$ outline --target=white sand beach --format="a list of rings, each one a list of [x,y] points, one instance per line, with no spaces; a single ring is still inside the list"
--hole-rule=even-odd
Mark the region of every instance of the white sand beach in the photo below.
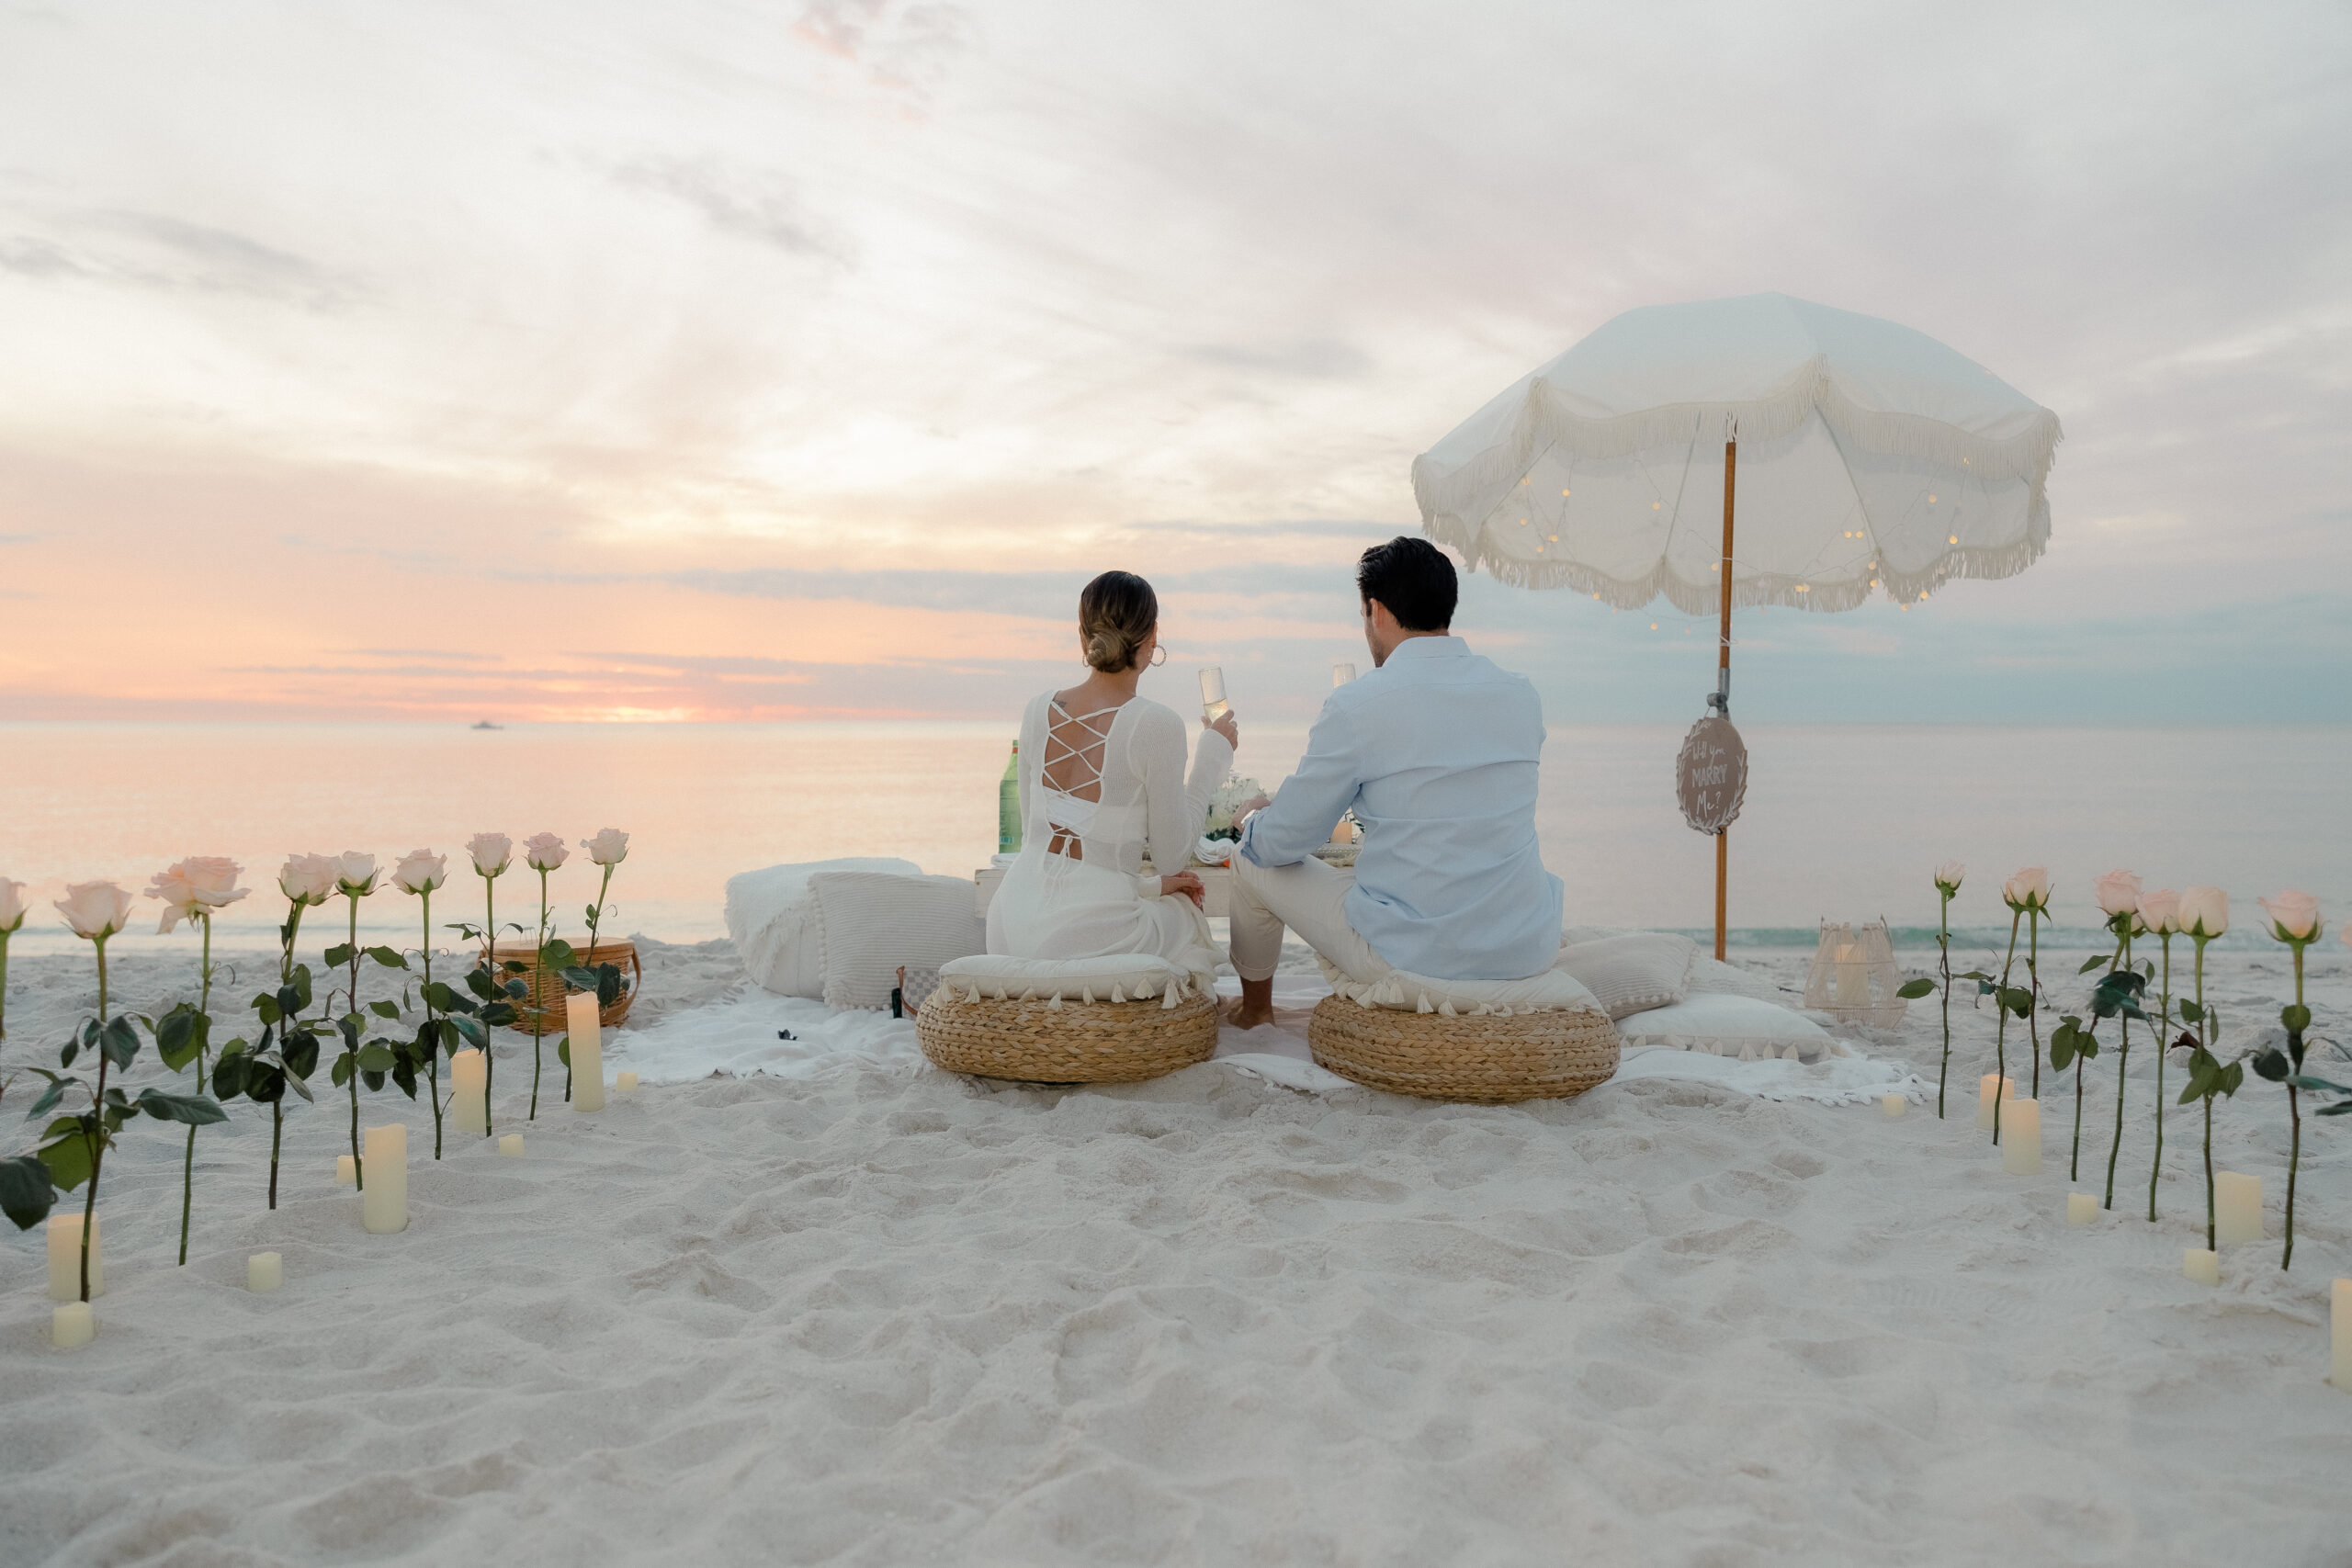
[[[362,1120],[411,1125],[411,1227],[373,1237],[331,1172],[345,1123],[323,1103],[291,1119],[281,1209],[262,1208],[267,1124],[247,1105],[201,1138],[192,1258],[175,1269],[178,1130],[140,1122],[104,1179],[107,1280],[91,1348],[52,1351],[40,1233],[10,1234],[0,1264],[0,1559],[12,1563],[447,1562],[1852,1563],[2343,1563],[2352,1396],[2327,1385],[2326,1284],[2352,1269],[2352,1126],[2307,1121],[2296,1265],[2282,1274],[2276,1242],[2225,1251],[2219,1290],[2180,1277],[2180,1250],[2202,1240],[2194,1117],[2173,1112],[2158,1224],[2145,1222],[2147,1078],[2139,1055],[2117,1210],[2086,1231],[2065,1224],[2067,1121],[2052,1085],[2044,1174],[2007,1177],[1972,1122],[1991,1019],[1962,1010],[1953,1119],[1758,1096],[1673,1076],[1614,1082],[1571,1102],[1492,1109],[1285,1088],[1221,1061],[1136,1087],[1057,1091],[986,1086],[929,1068],[906,1022],[738,992],[726,942],[650,949],[640,1014],[612,1038],[606,1066],[676,1079],[676,1042],[701,1032],[743,1065],[763,1030],[782,1054],[743,1074],[652,1083],[591,1117],[550,1102],[528,1126],[512,1049],[499,1066],[498,1129],[526,1134],[520,1161],[473,1139],[434,1163],[429,1116],[391,1091],[367,1100]],[[4,1062],[17,1069],[90,999],[85,968],[45,958],[17,965]],[[2262,1174],[2274,1239],[2284,1186],[2284,1096],[2256,1082],[2218,1114],[2217,1162]],[[2269,1015],[2284,964],[2234,954],[2216,961],[2208,988],[2238,1019]],[[1916,1003],[1901,1033],[1849,1039],[1860,1058],[1935,1071],[1934,1009]],[[2111,1103],[2095,1067],[2082,1188],[2098,1189]],[[2314,1010],[2339,1018],[2352,985],[2335,954],[2316,963]],[[282,1251],[285,1288],[247,1293],[246,1254]],[[140,960],[122,976],[130,1007],[162,995],[166,972]],[[1793,987],[1802,954],[1734,954]]]

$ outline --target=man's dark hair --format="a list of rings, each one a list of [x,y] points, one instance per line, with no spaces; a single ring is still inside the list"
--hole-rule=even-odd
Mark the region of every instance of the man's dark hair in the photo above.
[[[1401,535],[1363,552],[1356,577],[1361,597],[1384,604],[1404,630],[1442,634],[1449,629],[1458,598],[1458,582],[1453,561],[1426,539]]]

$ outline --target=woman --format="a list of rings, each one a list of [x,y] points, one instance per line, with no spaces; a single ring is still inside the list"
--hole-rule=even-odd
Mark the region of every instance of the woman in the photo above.
[[[1087,584],[1080,602],[1079,644],[1091,675],[1068,690],[1040,694],[1026,708],[1021,732],[1019,786],[1023,847],[990,906],[987,924],[989,953],[1025,958],[1074,958],[1132,953],[1154,953],[1206,982],[1218,962],[1201,907],[1202,883],[1186,866],[1204,826],[1209,797],[1230,766],[1238,729],[1229,712],[1201,734],[1188,781],[1184,766],[1184,719],[1136,693],[1144,669],[1165,659],[1157,643],[1157,597],[1145,579],[1113,570]],[[1138,870],[1147,852],[1158,871],[1146,876]]]

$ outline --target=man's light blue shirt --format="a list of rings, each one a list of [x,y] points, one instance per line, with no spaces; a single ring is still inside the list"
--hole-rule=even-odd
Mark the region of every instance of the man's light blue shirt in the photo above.
[[[1329,840],[1342,813],[1352,806],[1365,835],[1345,909],[1350,925],[1393,967],[1438,979],[1513,979],[1548,969],[1561,943],[1563,886],[1542,863],[1534,825],[1540,753],[1545,736],[1539,700],[1530,682],[1474,653],[1455,636],[1424,636],[1401,641],[1382,665],[1329,695],[1311,731],[1306,755],[1269,806],[1250,818],[1238,852],[1266,868],[1298,863]]]

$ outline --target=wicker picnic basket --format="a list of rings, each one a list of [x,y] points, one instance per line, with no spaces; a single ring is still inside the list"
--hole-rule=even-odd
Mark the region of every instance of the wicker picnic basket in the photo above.
[[[1498,1102],[1577,1096],[1611,1077],[1619,1062],[1620,1040],[1608,1017],[1597,1011],[1553,1011],[1452,1016],[1366,1007],[1333,995],[1320,1001],[1310,1017],[1309,1043],[1316,1063],[1353,1081],[1396,1093],[1440,1100]]]
[[[545,1018],[539,1028],[542,1035],[561,1034],[569,1028],[564,998],[568,990],[559,974],[540,970],[535,946],[527,942],[505,942],[495,944],[494,954],[502,967],[499,978],[522,978],[529,988],[525,998],[516,1003],[517,1017],[511,1028],[526,1035],[532,1033],[535,1019]],[[575,950],[575,965],[587,968],[609,962],[628,972],[631,979],[616,999],[598,1010],[601,1027],[614,1029],[625,1021],[642,983],[641,966],[633,942],[620,940]],[[525,965],[521,973],[510,976],[502,966],[510,962]]]
[[[925,998],[916,1018],[918,1039],[926,1056],[944,1070],[1019,1081],[1045,1083],[1128,1082],[1148,1079],[1209,1059],[1217,1045],[1217,1012],[1214,997],[1197,993],[1169,1009],[1158,998],[1119,1002],[1032,999],[959,998],[953,986],[942,986]]]

